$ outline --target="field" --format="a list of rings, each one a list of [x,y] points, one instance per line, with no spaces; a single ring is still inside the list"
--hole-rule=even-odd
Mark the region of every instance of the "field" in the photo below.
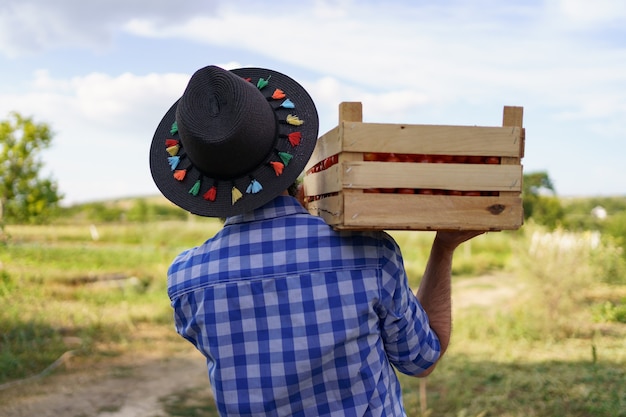
[[[202,242],[220,228],[220,221],[194,218],[156,222],[91,223],[78,221],[45,226],[7,226],[0,250],[0,414],[4,416],[56,415],[83,416],[215,416],[200,355],[174,333],[164,277],[171,258],[185,248]],[[626,267],[619,247],[595,233],[547,232],[529,223],[517,232],[488,233],[458,249],[454,265],[454,329],[451,347],[436,371],[425,380],[401,376],[409,416],[626,416]],[[395,236],[404,252],[406,265],[416,288],[433,236],[426,232],[395,232]]]

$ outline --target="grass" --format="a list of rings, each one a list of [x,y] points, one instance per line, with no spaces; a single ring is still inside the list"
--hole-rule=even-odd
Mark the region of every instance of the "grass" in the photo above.
[[[454,263],[455,285],[462,289],[454,314],[455,322],[451,347],[436,371],[426,381],[426,404],[420,403],[420,380],[401,375],[405,402],[410,416],[626,416],[626,343],[626,280],[621,252],[610,243],[588,246],[583,234],[577,234],[574,247],[565,250],[558,234],[538,248],[532,237],[547,235],[541,229],[528,224],[521,232],[488,233],[459,248]],[[220,229],[219,221],[204,219],[135,224],[24,226],[7,226],[8,240],[0,249],[0,384],[38,374],[69,349],[75,351],[84,366],[106,362],[118,356],[153,348],[174,349],[185,342],[172,332],[171,311],[166,294],[165,273],[172,258],[187,247],[199,244]],[[432,242],[433,233],[392,232],[403,251],[412,285],[417,286]],[[214,407],[205,390],[175,392],[161,400],[169,416],[215,416]],[[481,300],[500,289],[507,289],[506,296],[485,302],[471,302],[470,295]],[[495,275],[493,280],[477,280],[475,276]]]

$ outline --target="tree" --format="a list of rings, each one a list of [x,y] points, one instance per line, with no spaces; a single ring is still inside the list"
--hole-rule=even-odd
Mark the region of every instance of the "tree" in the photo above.
[[[524,216],[526,219],[533,218],[537,223],[542,224],[551,228],[555,228],[561,221],[564,215],[564,211],[559,200],[556,196],[556,191],[552,182],[547,172],[543,171],[524,174],[523,179],[523,189],[522,194],[523,200]]]
[[[54,214],[62,197],[58,190],[56,182],[50,178],[41,178],[41,171],[43,164],[39,158],[40,152],[50,146],[53,136],[49,126],[44,123],[36,123],[29,117],[24,117],[16,112],[9,114],[8,120],[0,121],[0,212],[4,215],[0,219],[3,223],[44,223]]]

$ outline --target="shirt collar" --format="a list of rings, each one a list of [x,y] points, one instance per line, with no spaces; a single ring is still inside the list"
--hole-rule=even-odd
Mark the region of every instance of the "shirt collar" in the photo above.
[[[308,214],[308,211],[293,197],[280,195],[261,207],[249,212],[239,215],[228,217],[223,225],[229,225],[281,217],[296,214]]]

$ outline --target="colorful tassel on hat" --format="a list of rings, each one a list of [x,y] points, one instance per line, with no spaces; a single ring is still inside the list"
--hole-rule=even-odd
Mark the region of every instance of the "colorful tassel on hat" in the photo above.
[[[263,189],[262,185],[255,179],[252,179],[251,183],[248,186],[245,192],[251,194],[249,193],[255,194],[259,192]]]
[[[285,166],[287,166],[293,157],[294,156],[290,154],[285,152],[278,152],[278,154]]]
[[[217,188],[214,184],[211,188],[204,193],[203,198],[208,201],[215,201],[216,198]]]
[[[170,132],[173,135],[177,133],[178,132],[178,128],[177,121],[174,121],[174,122],[171,127]]]
[[[287,137],[291,145],[294,146],[294,147],[299,145],[301,140],[301,132],[292,132],[287,135]]]
[[[304,121],[299,119],[298,116],[290,114],[286,116],[286,122],[291,125],[298,126],[302,125],[304,122]]]
[[[201,181],[199,178],[194,184],[190,190],[189,189],[189,194],[191,194],[195,196],[197,196],[200,190],[201,182]]]
[[[183,181],[187,173],[187,170],[185,169],[181,169],[179,170],[175,170],[173,175],[175,179],[179,181]]]
[[[166,148],[168,148],[174,146],[179,145],[179,141],[176,139],[172,139],[170,138],[165,140],[165,144]]]
[[[178,165],[180,161],[180,157],[178,156],[172,156],[168,157],[168,162],[170,166],[172,171],[174,171]]]
[[[284,164],[282,162],[274,161],[270,161],[269,164],[271,165],[275,172],[276,176],[280,176],[283,172],[284,168]]]
[[[287,99],[279,106],[288,109],[293,109],[295,108],[295,104],[289,99]]]
[[[243,195],[242,194],[236,186],[233,186],[232,189],[231,193],[232,195],[232,204],[234,205],[238,200],[242,198]]]
[[[171,156],[175,156],[178,154],[180,147],[179,145],[175,145],[173,146],[167,147],[166,150]]]
[[[271,97],[272,99],[277,100],[285,98],[286,96],[283,90],[279,89],[275,89],[275,90]]]
[[[257,83],[257,87],[260,91],[261,90],[266,87],[269,83],[269,79],[272,77],[270,75],[267,79],[259,78],[258,82]]]

